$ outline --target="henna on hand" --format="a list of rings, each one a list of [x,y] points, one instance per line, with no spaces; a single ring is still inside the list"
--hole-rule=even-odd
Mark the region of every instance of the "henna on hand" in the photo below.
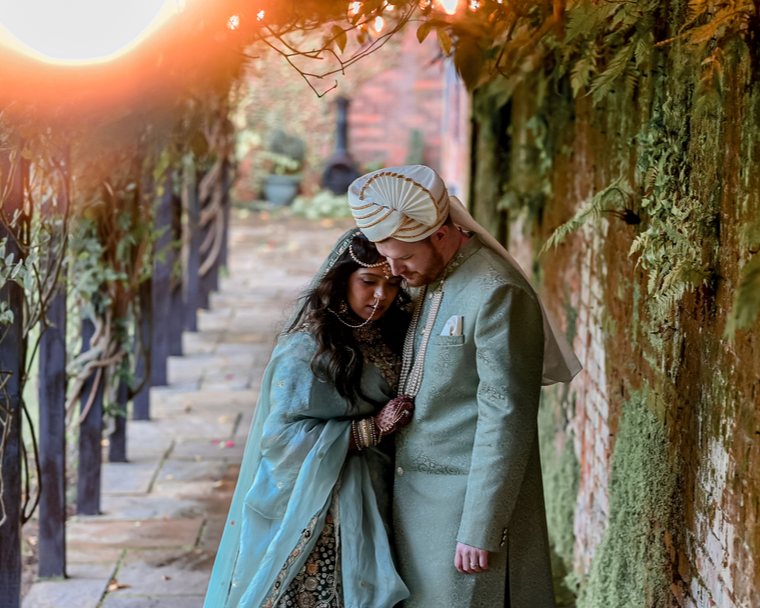
[[[376,424],[381,436],[385,436],[402,428],[410,423],[412,418],[412,413],[414,409],[414,403],[413,398],[407,395],[400,395],[387,403],[377,415],[375,419]]]

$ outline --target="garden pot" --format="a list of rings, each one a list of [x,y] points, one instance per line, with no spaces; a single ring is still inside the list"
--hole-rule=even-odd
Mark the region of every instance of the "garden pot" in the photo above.
[[[291,203],[298,193],[298,187],[301,180],[301,175],[273,175],[267,175],[264,187],[264,192],[266,200],[276,206],[285,206]]]

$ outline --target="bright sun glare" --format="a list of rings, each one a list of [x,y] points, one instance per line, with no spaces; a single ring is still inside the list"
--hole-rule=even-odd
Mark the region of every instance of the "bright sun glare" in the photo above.
[[[44,62],[69,65],[102,63],[124,54],[134,48],[185,6],[185,0],[0,0],[0,43]]]

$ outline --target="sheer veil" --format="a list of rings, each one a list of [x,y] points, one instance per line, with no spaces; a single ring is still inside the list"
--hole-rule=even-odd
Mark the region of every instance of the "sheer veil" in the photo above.
[[[273,376],[277,368],[291,356],[289,349],[295,334],[288,331],[300,314],[305,304],[302,298],[290,315],[262,378],[261,389],[252,422],[238,479],[207,592],[204,608],[221,608],[228,605],[237,606],[238,602],[233,576],[237,577],[236,568],[241,546],[252,542],[245,526],[246,499],[262,458],[261,441],[264,431],[264,425],[271,411]],[[352,229],[341,236],[309,285],[312,290],[346,250],[357,229]],[[324,441],[328,442],[327,435],[334,438],[344,433],[347,450],[348,435],[338,427],[341,423],[328,425]],[[263,563],[251,563],[251,572],[262,571],[269,567],[265,561],[270,558],[268,554]],[[342,460],[334,462],[339,473]],[[324,457],[323,464],[327,464],[328,458]]]

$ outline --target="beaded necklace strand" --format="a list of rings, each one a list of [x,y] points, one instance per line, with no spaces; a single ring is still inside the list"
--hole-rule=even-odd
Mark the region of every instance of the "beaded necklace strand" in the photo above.
[[[443,296],[444,277],[437,290],[433,294],[430,308],[426,321],[419,352],[415,360],[414,355],[414,345],[416,332],[427,291],[427,286],[423,287],[418,299],[410,326],[406,336],[403,351],[402,365],[399,386],[401,392],[411,397],[416,397],[421,387],[425,357],[432,332]]]
[[[352,325],[347,322],[342,318],[340,314],[328,307],[327,310],[337,317],[340,322],[346,326],[352,329],[357,329],[362,328],[368,325],[372,321],[376,311],[379,305],[379,299],[376,299],[374,303],[372,312],[368,319],[367,319],[362,323],[358,325]]]

